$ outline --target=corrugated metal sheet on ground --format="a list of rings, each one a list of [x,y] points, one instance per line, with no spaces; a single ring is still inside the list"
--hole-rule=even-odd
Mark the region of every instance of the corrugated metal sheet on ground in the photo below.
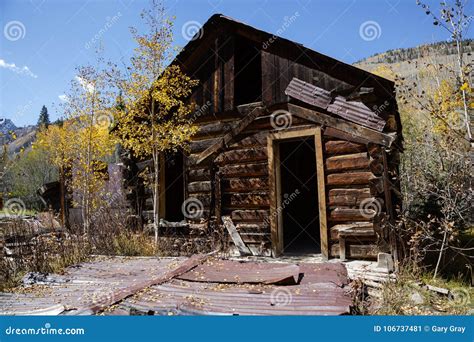
[[[348,314],[352,300],[347,287],[347,272],[344,265],[337,263],[305,263],[300,265],[268,262],[242,262],[208,258],[207,261],[184,274],[162,284],[149,287],[122,300],[114,297],[118,292],[177,269],[187,258],[101,258],[69,268],[64,274],[46,278],[45,284],[22,287],[15,294],[0,294],[0,314],[7,315],[15,314],[28,315],[39,314],[43,315],[74,314],[75,309],[89,307],[98,303],[105,303],[107,308],[103,314],[160,314],[199,315],[333,315]],[[283,281],[291,285],[279,285]]]

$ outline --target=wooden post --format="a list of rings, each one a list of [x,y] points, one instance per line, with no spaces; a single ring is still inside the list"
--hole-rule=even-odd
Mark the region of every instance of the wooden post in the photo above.
[[[321,252],[324,258],[328,259],[329,257],[328,233],[327,224],[326,209],[327,211],[326,202],[325,182],[324,165],[324,160],[322,144],[322,130],[320,126],[318,126],[315,131],[314,137],[314,141],[316,153],[316,161],[317,183],[318,199],[319,207],[319,211],[320,219],[319,217],[320,228]]]
[[[216,220],[217,224],[220,224],[221,220],[221,215],[222,197],[222,193],[221,186],[222,188],[221,179],[221,175],[219,170],[215,174],[215,192],[214,190],[215,196],[215,212]]]

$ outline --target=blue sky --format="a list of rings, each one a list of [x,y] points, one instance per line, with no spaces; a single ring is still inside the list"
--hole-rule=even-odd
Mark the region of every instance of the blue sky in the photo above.
[[[129,26],[142,27],[139,16],[141,9],[149,3],[145,0],[0,0],[0,116],[12,119],[17,126],[36,123],[42,104],[47,106],[52,120],[61,116],[59,105],[61,96],[67,91],[70,80],[75,77],[75,67],[94,62],[97,43],[93,38],[97,36],[105,48],[104,57],[115,61],[128,60],[134,46],[129,31]],[[221,13],[256,27],[272,33],[282,30],[282,36],[303,44],[308,47],[348,63],[353,62],[367,56],[390,49],[412,46],[449,39],[445,31],[432,25],[430,20],[412,0],[165,0],[169,13],[176,16],[175,39],[177,45],[184,46],[187,40],[182,28],[192,28],[196,23],[203,24],[213,13]],[[364,24],[374,27],[377,35],[361,37],[360,28]],[[467,14],[473,14],[473,0],[467,2]],[[297,16],[286,29],[284,22],[293,16]],[[426,1],[435,9],[439,1]],[[473,37],[471,29],[468,36]]]

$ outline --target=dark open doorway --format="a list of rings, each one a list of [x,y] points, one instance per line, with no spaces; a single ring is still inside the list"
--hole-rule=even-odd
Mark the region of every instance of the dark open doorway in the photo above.
[[[303,139],[280,142],[279,147],[280,165],[281,203],[282,210],[283,240],[283,253],[292,254],[310,254],[321,253],[317,186],[316,161],[314,140],[313,136]]]
[[[163,194],[165,205],[165,212],[164,219],[171,222],[178,222],[183,220],[184,218],[181,208],[184,201],[184,160],[183,155],[180,151],[175,153],[168,153],[165,158],[164,183],[164,194]]]

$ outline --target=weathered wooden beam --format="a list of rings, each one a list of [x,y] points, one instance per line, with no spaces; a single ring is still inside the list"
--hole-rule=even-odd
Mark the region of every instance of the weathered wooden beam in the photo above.
[[[341,119],[335,118],[328,115],[293,104],[288,104],[288,109],[290,113],[321,125],[331,127],[364,139],[389,147],[395,139],[395,135],[390,135],[375,131],[375,130],[353,123],[348,122]]]
[[[376,178],[372,172],[361,171],[359,172],[353,172],[339,173],[331,174],[327,176],[327,185],[335,186],[340,185],[365,185],[369,184],[372,179]]]
[[[342,140],[341,141],[333,140],[332,141],[328,141],[324,144],[325,150],[327,156],[347,154],[352,154],[362,152],[364,152],[368,149],[365,145]]]
[[[227,180],[224,180],[223,185],[223,190],[227,192],[246,192],[263,189],[267,189],[269,185],[267,176],[260,178],[231,178]]]
[[[332,240],[338,240],[340,231],[348,230],[352,231],[363,230],[364,232],[368,229],[372,230],[372,234],[375,234],[374,226],[372,222],[350,222],[352,223],[342,224],[337,224],[330,228],[330,235]]]
[[[328,194],[329,200],[329,206],[355,206],[359,205],[363,200],[371,197],[371,192],[369,188],[364,188],[360,189],[331,189]]]
[[[236,193],[225,195],[229,200],[229,204],[231,207],[250,206],[269,206],[269,197],[268,192],[263,192],[261,193],[252,193],[248,194],[242,193]]]
[[[267,163],[256,163],[254,164],[242,164],[244,165],[239,164],[227,165],[220,168],[221,174],[222,172],[223,177],[240,177],[244,176],[249,177],[265,176],[268,172]]]
[[[188,185],[188,191],[189,193],[206,192],[210,192],[211,190],[211,181],[197,181],[195,182],[190,182]]]
[[[329,258],[329,245],[328,241],[329,237],[329,233],[327,227],[327,216],[326,193],[325,179],[324,166],[324,159],[322,143],[322,132],[321,127],[317,127],[315,131],[314,139],[315,149],[317,177],[318,204],[319,210],[319,219],[320,233],[321,251],[322,255],[327,259]]]
[[[257,161],[266,160],[267,158],[267,152],[266,147],[261,147],[259,148],[255,148],[236,150],[232,150],[221,153],[215,160],[215,163],[219,165],[231,164],[236,163]]]
[[[228,216],[222,216],[222,221],[230,236],[234,244],[242,256],[252,255],[252,252],[250,250],[243,241],[240,235],[232,221],[232,219]]]
[[[238,222],[242,221],[249,222],[263,222],[263,221],[268,219],[269,214],[269,210],[235,210],[231,212],[231,217],[234,222]]]
[[[327,171],[331,172],[338,171],[344,171],[358,169],[367,169],[369,166],[369,159],[366,153],[355,153],[357,154],[341,155],[330,157],[326,159],[326,167]]]
[[[330,212],[329,220],[333,222],[357,221],[369,221],[373,219],[377,214],[376,210],[368,209],[354,209],[340,208],[336,208]]]
[[[197,165],[226,146],[239,134],[249,125],[252,121],[263,113],[263,108],[261,103],[256,104],[241,106],[237,107],[238,111],[246,115],[227,133],[223,137],[218,139],[214,144],[210,146],[200,154],[197,160]]]

